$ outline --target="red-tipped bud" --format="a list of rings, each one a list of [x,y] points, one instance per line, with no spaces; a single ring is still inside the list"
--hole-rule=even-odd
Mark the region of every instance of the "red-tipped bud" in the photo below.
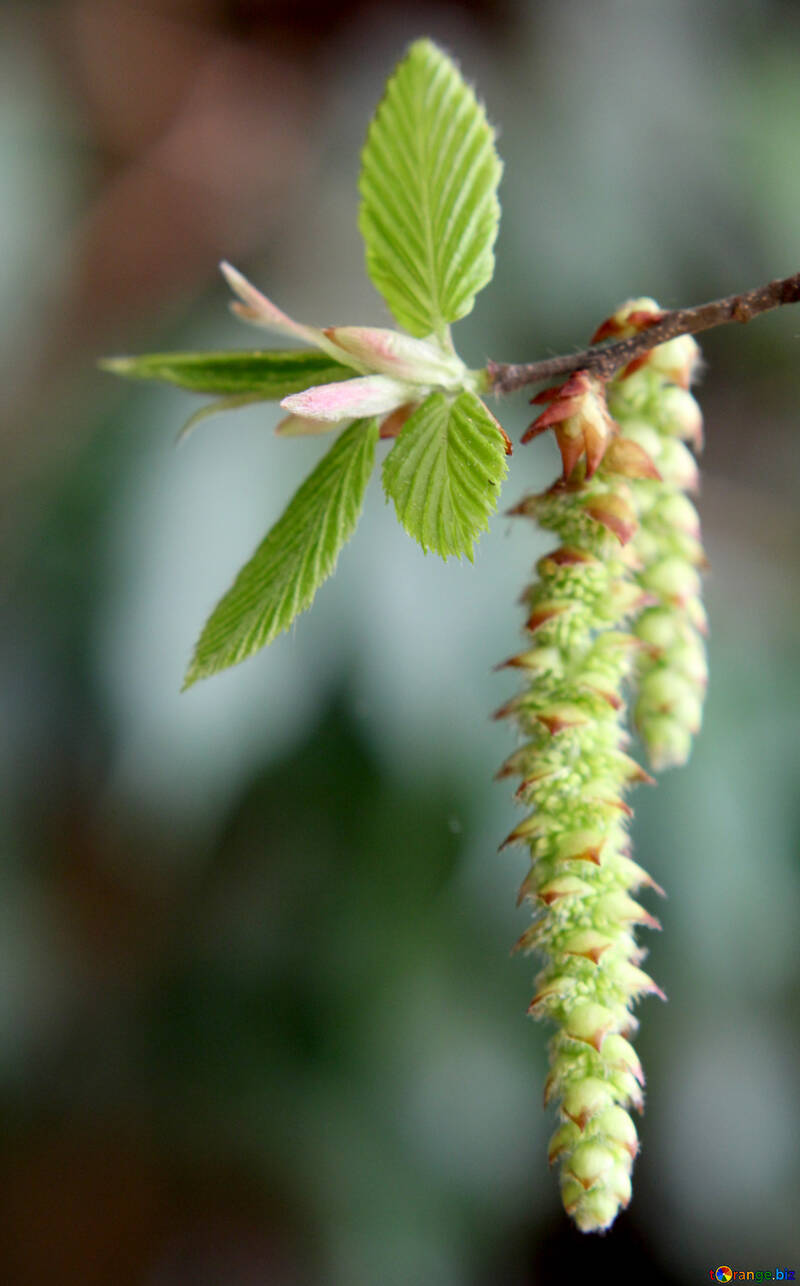
[[[556,735],[564,730],[585,725],[590,721],[586,711],[576,706],[565,704],[553,705],[550,709],[536,712],[535,716],[547,729],[552,735]]]
[[[494,667],[495,671],[507,668],[516,668],[538,673],[557,670],[563,667],[563,662],[561,654],[557,648],[550,648],[541,647],[530,649],[511,657]]]
[[[597,965],[604,952],[614,945],[614,939],[593,929],[589,928],[579,930],[569,935],[561,944],[561,948],[566,955],[582,957]]]
[[[568,832],[558,838],[554,844],[554,857],[557,862],[576,861],[587,861],[594,865],[601,865],[601,853],[604,843],[604,837],[595,831],[587,830],[579,830],[572,832]]]
[[[621,1102],[629,1104],[638,1112],[642,1112],[644,1105],[644,1096],[641,1089],[633,1075],[629,1072],[624,1070],[614,1070],[611,1080],[617,1091],[617,1095]]]
[[[615,1160],[613,1152],[602,1144],[594,1141],[587,1141],[577,1146],[566,1165],[566,1172],[574,1178],[587,1190],[595,1185],[613,1167]]]
[[[583,1131],[587,1123],[599,1114],[609,1109],[614,1103],[614,1091],[609,1082],[593,1077],[584,1077],[571,1085],[566,1091],[561,1108],[579,1130]]]
[[[625,499],[615,493],[610,492],[599,496],[594,496],[583,506],[587,514],[614,534],[622,545],[626,545],[637,529],[637,520],[634,511]]]
[[[606,1038],[603,1044],[602,1056],[605,1062],[611,1067],[630,1072],[642,1087],[644,1083],[644,1074],[638,1057],[632,1045],[620,1034],[612,1032]]]
[[[517,694],[511,698],[496,710],[491,717],[495,720],[500,720],[515,715],[519,712],[524,694]]]
[[[607,339],[621,339],[630,337],[639,332],[652,326],[662,319],[665,315],[652,298],[641,298],[627,301],[600,325],[595,332],[590,342],[594,344]]]
[[[653,994],[666,1001],[666,995],[649,976],[635,965],[623,960],[612,962],[609,966],[609,973],[613,980],[627,992],[632,997],[640,995]]]
[[[589,1044],[599,1052],[601,1052],[603,1041],[606,1035],[616,1027],[617,1021],[613,1012],[601,1005],[588,1001],[576,1005],[567,1016],[563,1028],[569,1036]]]
[[[620,879],[628,889],[637,889],[644,886],[653,890],[662,897],[666,897],[665,891],[645,870],[629,857],[617,854],[614,861],[615,869]]]
[[[614,891],[603,895],[598,901],[596,909],[612,923],[627,924],[642,924],[655,929],[662,929],[659,921],[625,893],[621,891]]]
[[[592,891],[592,886],[574,875],[566,874],[558,876],[544,884],[537,890],[538,896],[545,905],[550,906],[555,902],[567,896],[584,896]],[[609,939],[606,945],[610,945]],[[573,951],[572,954],[580,954]]]
[[[510,954],[513,955],[519,952],[527,953],[535,949],[544,931],[544,927],[543,922],[537,922],[528,928],[517,940],[511,948]]]
[[[535,606],[524,626],[531,634],[550,621],[570,610],[570,603],[553,601],[540,603]]]
[[[550,999],[562,1000],[573,992],[577,984],[574,978],[567,976],[557,976],[548,980],[540,985],[528,1008],[528,1013],[533,1014],[534,1010],[544,1001]]]
[[[645,784],[651,785],[655,785],[655,779],[648,773],[631,757],[621,752],[618,752],[618,760],[624,768],[626,773],[626,778],[629,782]]]
[[[540,818],[538,814],[534,813],[525,818],[512,830],[499,847],[499,851],[521,841],[534,839],[543,834],[547,833],[547,824]]]
[[[562,1123],[552,1136],[548,1150],[548,1159],[550,1166],[566,1152],[570,1152],[579,1141],[581,1136],[581,1131],[571,1120]]]
[[[587,551],[567,546],[563,546],[542,557],[537,564],[537,570],[540,575],[551,570],[549,565],[562,566],[569,566],[585,564],[594,564],[598,561],[596,557]]]

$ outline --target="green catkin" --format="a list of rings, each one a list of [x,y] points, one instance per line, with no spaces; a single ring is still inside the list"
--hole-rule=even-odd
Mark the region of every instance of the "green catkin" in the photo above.
[[[537,978],[531,1013],[556,1022],[544,1102],[558,1100],[562,1122],[551,1140],[550,1160],[560,1160],[563,1205],[584,1232],[607,1228],[631,1196],[630,1176],[638,1140],[629,1109],[642,1107],[641,1067],[628,1038],[637,1026],[630,1007],[639,994],[657,989],[639,966],[643,953],[634,942],[633,925],[655,922],[631,895],[650,879],[629,857],[627,790],[644,775],[627,753],[624,686],[635,662],[635,639],[622,628],[641,600],[617,534],[588,512],[630,512],[629,485],[597,475],[587,484],[559,486],[546,495],[523,502],[521,509],[561,538],[561,547],[537,563],[539,578],[526,595],[534,646],[511,662],[530,674],[529,686],[502,711],[515,715],[527,740],[500,771],[523,776],[518,796],[530,812],[508,839],[527,842],[532,866],[519,894],[534,906],[534,925],[520,939],[520,947],[543,952],[547,962]]]
[[[519,895],[533,906],[534,921],[516,945],[545,957],[529,1012],[555,1022],[544,1103],[557,1103],[560,1121],[550,1143],[549,1159],[560,1162],[563,1206],[583,1232],[606,1230],[631,1197],[631,1170],[639,1144],[630,1111],[643,1108],[641,1065],[629,1039],[639,1026],[631,1009],[641,994],[663,994],[640,966],[645,953],[633,938],[635,925],[660,926],[633,896],[641,886],[658,887],[630,856],[628,791],[648,776],[627,753],[628,691],[638,680],[637,717],[654,762],[677,762],[699,718],[696,689],[704,681],[696,568],[702,563],[695,512],[683,492],[688,474],[681,436],[692,408],[677,399],[670,354],[658,354],[650,370],[628,371],[615,383],[613,409],[621,414],[621,428],[608,417],[601,383],[582,371],[535,400],[551,403],[524,439],[553,426],[563,456],[565,478],[543,495],[526,498],[513,512],[529,516],[559,537],[560,545],[537,562],[537,579],[525,593],[530,647],[506,663],[526,673],[527,686],[497,713],[516,719],[525,740],[500,771],[523,778],[516,796],[529,811],[505,842],[526,844],[532,863]],[[666,699],[665,684],[682,698]],[[692,688],[693,705],[679,683]]]
[[[652,600],[635,622],[634,631],[644,644],[637,662],[638,693],[633,717],[654,770],[685,764],[695,735],[699,731],[707,678],[705,648],[706,619],[700,596],[699,572],[706,566],[697,512],[687,494],[697,487],[697,468],[686,441],[698,449],[702,443],[702,414],[687,386],[698,364],[699,348],[691,336],[683,336],[652,350],[638,370],[618,375],[608,386],[608,406],[623,435],[641,445],[655,463],[661,479],[640,478],[632,482],[633,499],[640,525],[631,545],[641,565],[637,578]],[[645,317],[660,313],[653,299],[641,299],[628,302],[614,316],[619,337],[635,333]],[[630,324],[631,312],[640,324]]]

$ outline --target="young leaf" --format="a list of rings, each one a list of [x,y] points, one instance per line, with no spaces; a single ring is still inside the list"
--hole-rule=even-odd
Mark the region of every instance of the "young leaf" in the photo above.
[[[427,552],[430,548],[444,557],[464,554],[472,561],[473,542],[488,525],[489,516],[496,507],[501,483],[507,472],[505,442],[493,416],[472,392],[464,392],[453,402],[440,392],[430,395],[407,421],[383,466],[384,491],[394,500],[399,521]]]
[[[400,323],[414,335],[442,334],[447,325],[470,312],[475,294],[487,284],[494,272],[493,248],[500,214],[496,193],[502,168],[485,114],[453,63],[429,39],[415,42],[391,78],[369,130],[362,156],[360,227],[365,242],[368,273]]]
[[[298,614],[309,607],[318,588],[333,572],[340,550],[352,534],[361,511],[364,494],[373,465],[378,432],[378,419],[361,419],[344,431],[294,496],[285,511],[213,611],[199,639],[184,682],[184,690],[197,681],[243,661],[287,629]]]
[[[241,395],[254,394],[263,399],[280,399],[311,386],[346,379],[354,373],[350,368],[335,361],[325,353],[311,350],[282,351],[265,350],[245,352],[188,353],[169,353],[105,359],[99,363],[102,369],[127,377],[163,381],[195,392],[223,395]]]

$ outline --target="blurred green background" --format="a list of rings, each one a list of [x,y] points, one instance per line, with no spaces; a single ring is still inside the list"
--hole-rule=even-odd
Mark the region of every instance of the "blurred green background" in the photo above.
[[[506,165],[497,275],[455,337],[467,361],[525,360],[579,346],[622,298],[650,293],[666,306],[693,303],[798,270],[800,251],[800,9],[774,0],[330,4],[249,0],[63,0],[49,5],[5,2],[0,15],[0,355],[2,366],[0,732],[0,1281],[11,1286],[526,1286],[603,1271],[672,1284],[707,1280],[709,1267],[800,1268],[797,1082],[800,986],[798,729],[800,308],[708,334],[702,398],[708,433],[701,509],[710,559],[711,673],[706,722],[691,765],[637,796],[636,856],[670,892],[649,964],[671,1003],[644,1003],[639,1045],[650,1083],[632,1206],[606,1238],[583,1238],[566,1224],[543,1155],[551,1124],[541,1109],[546,1033],[526,1020],[533,963],[507,953],[527,921],[513,906],[524,857],[495,850],[516,819],[508,785],[491,779],[513,741],[488,715],[515,687],[490,667],[516,649],[522,618],[515,600],[545,542],[523,523],[497,517],[472,567],[427,560],[400,530],[374,482],[357,535],[311,613],[264,655],[179,697],[182,671],[204,617],[324,447],[272,436],[279,413],[263,406],[209,422],[177,453],[172,440],[194,402],[187,393],[121,384],[95,370],[100,354],[258,344],[229,314],[215,263],[230,258],[291,314],[314,323],[388,323],[364,272],[356,224],[358,151],[386,76],[411,38],[427,33],[453,51],[487,103]],[[546,441],[514,453],[507,503],[555,476],[556,450]],[[530,417],[521,395],[499,408],[514,439]]]

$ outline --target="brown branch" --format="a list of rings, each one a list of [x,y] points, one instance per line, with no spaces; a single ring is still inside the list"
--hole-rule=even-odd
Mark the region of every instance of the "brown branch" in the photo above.
[[[604,379],[610,378],[616,370],[652,348],[680,335],[695,333],[730,322],[747,322],[761,313],[783,305],[800,302],[800,272],[790,277],[776,280],[743,294],[730,296],[693,307],[668,312],[654,325],[624,340],[526,364],[509,364],[488,361],[489,393],[502,394],[582,369],[588,370]]]

